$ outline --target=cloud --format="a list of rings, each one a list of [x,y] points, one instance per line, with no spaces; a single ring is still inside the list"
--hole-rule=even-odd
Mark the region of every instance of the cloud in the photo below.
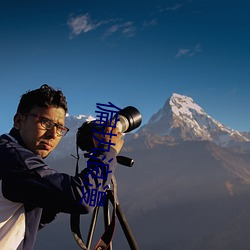
[[[120,33],[125,37],[131,37],[136,35],[136,27],[133,22],[129,21],[121,24],[116,24],[107,29],[106,33],[104,34],[104,38],[108,36],[110,36],[114,34],[119,32]]]
[[[104,20],[97,22],[98,21],[93,21],[88,13],[86,14],[80,15],[76,17],[72,17],[68,19],[67,23],[71,30],[70,38],[72,38],[81,34],[82,33],[86,33],[95,30],[99,27],[112,21],[113,20]]]
[[[126,37],[130,37],[134,36],[136,32],[136,28],[133,24],[133,22],[127,22],[125,23],[124,24],[122,30],[122,34]]]
[[[176,57],[180,57],[183,56],[188,55],[188,54],[190,50],[191,49],[186,49],[180,48],[177,54],[176,53]]]
[[[198,53],[202,52],[201,46],[202,45],[198,44],[193,48],[192,49],[188,48],[180,48],[178,52],[175,56],[177,58],[184,56],[192,57],[193,56]]]
[[[152,27],[157,26],[158,22],[158,21],[156,18],[151,20],[146,20],[143,22],[143,26],[144,28],[148,27]]]
[[[98,21],[92,20],[91,16],[87,13],[87,14],[80,15],[75,17],[70,17],[67,22],[67,24],[70,28],[71,30],[70,37],[71,39],[83,33],[85,33],[90,32],[95,30],[101,26],[108,24],[112,22],[117,22],[117,20],[111,19]],[[111,27],[107,28],[105,34],[103,35],[103,39],[104,38],[118,32],[123,35],[121,36],[127,37],[131,37],[136,35],[136,27],[133,22],[129,21],[125,22],[112,25]]]
[[[176,4],[170,7],[167,7],[166,10],[169,11],[175,11],[179,9],[184,5],[182,4]]]

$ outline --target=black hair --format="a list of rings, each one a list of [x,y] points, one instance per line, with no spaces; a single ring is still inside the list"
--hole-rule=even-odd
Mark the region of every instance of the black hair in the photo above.
[[[39,88],[34,90],[30,90],[26,92],[26,93],[22,95],[17,109],[17,113],[28,113],[34,106],[43,107],[50,107],[48,106],[60,107],[64,109],[67,114],[68,110],[66,98],[63,94],[61,90],[56,90],[46,84],[44,84]]]

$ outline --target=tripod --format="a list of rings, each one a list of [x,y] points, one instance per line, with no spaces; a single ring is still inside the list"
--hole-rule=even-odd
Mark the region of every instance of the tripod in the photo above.
[[[132,250],[139,250],[135,239],[127,221],[119,203],[118,204],[117,191],[117,184],[115,176],[113,176],[112,179],[113,190],[109,188],[106,192],[106,196],[105,201],[103,208],[104,218],[105,231],[101,238],[98,242],[94,249],[95,250],[105,250],[103,249],[111,250],[113,249],[112,244],[112,240],[116,223],[116,216],[117,216],[126,238],[129,245]],[[86,246],[83,242],[79,228],[80,220],[79,216],[75,215],[71,215],[71,230],[76,241],[81,248],[85,250],[90,250],[91,248],[92,241],[99,211],[100,206],[96,206],[93,213]],[[110,216],[109,201],[113,206],[113,210],[112,219]]]

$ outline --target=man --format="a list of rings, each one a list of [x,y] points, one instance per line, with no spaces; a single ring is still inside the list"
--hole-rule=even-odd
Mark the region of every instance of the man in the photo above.
[[[43,159],[49,155],[55,148],[61,139],[68,131],[64,124],[67,111],[67,104],[66,99],[60,90],[55,90],[47,85],[43,85],[41,88],[30,91],[22,95],[14,119],[14,125],[9,134],[5,134],[0,137],[0,249],[9,250],[32,250],[33,248],[38,229],[45,224],[54,219],[54,214],[59,212],[74,213],[88,213],[94,208],[83,201],[81,203],[82,196],[89,187],[86,183],[93,185],[93,187],[99,190],[109,184],[116,167],[116,157],[123,145],[123,141],[122,136],[118,129],[109,127],[105,128],[105,132],[118,135],[111,137],[112,146],[107,151],[108,145],[104,143],[101,144],[95,155],[96,162],[100,162],[103,158],[103,166],[110,167],[104,171],[113,171],[104,179],[91,178],[89,171],[91,171],[91,164],[78,175],[74,177],[61,173],[49,168],[45,163]],[[104,138],[104,142],[108,142],[110,138],[107,134]],[[97,164],[92,163],[92,168],[95,169]],[[53,211],[52,216],[47,211]],[[114,159],[110,162],[107,161],[113,158]]]

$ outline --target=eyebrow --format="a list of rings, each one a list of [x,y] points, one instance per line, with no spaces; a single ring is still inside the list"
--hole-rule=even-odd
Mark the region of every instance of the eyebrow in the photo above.
[[[53,119],[40,115],[39,116],[44,118],[56,124],[61,126],[65,126],[65,124],[60,122],[55,122]]]

